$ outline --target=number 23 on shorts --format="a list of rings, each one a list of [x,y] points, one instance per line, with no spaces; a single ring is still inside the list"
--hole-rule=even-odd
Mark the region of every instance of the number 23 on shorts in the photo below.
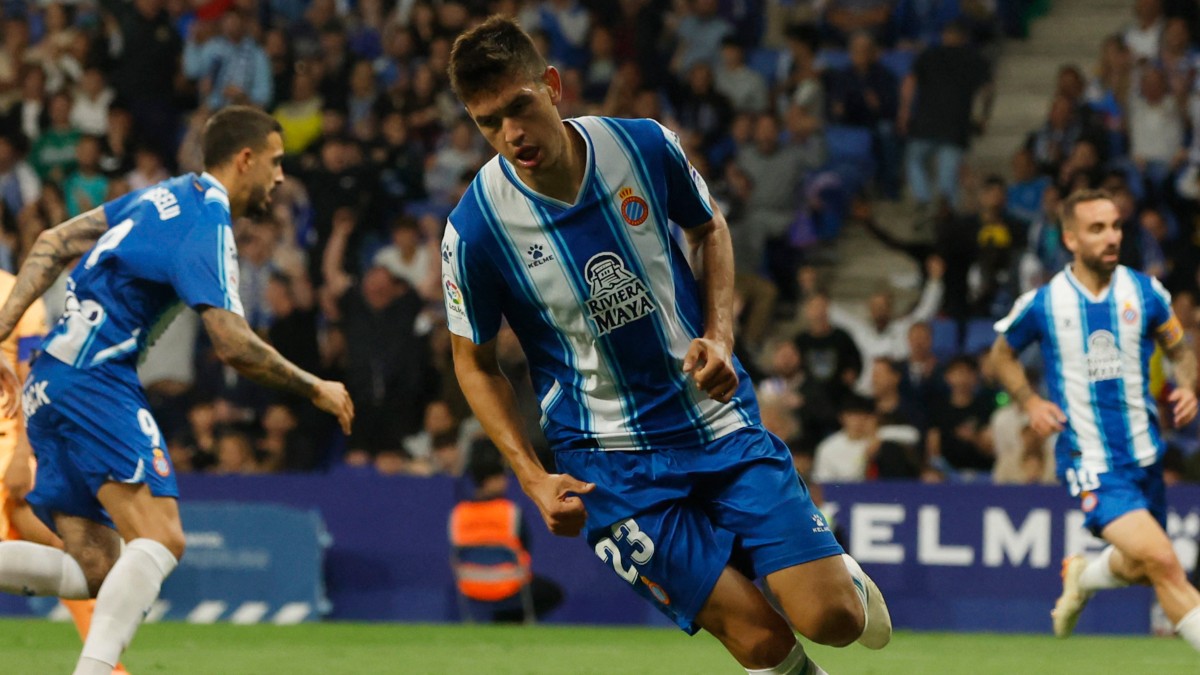
[[[649,536],[641,530],[635,520],[631,518],[611,525],[611,537],[604,538],[597,542],[594,549],[598,557],[607,564],[611,564],[616,573],[631,584],[636,584],[640,573],[632,563],[627,568],[617,543],[625,540],[631,549],[629,556],[631,562],[642,566],[650,561],[655,552],[655,545]]]

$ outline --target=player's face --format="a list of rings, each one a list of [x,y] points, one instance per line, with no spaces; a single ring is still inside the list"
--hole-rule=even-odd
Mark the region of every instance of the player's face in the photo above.
[[[561,81],[556,68],[548,67],[540,80],[533,80],[517,77],[493,91],[482,93],[466,104],[467,110],[490,145],[525,177],[531,177],[555,166],[565,152],[568,139],[556,106],[561,97]]]
[[[1106,276],[1112,273],[1118,264],[1122,235],[1120,214],[1116,206],[1111,200],[1099,199],[1077,204],[1075,208],[1075,217],[1072,225],[1064,229],[1064,239],[1068,249],[1074,253],[1076,262],[1097,274]]]
[[[284,154],[281,135],[273,131],[268,137],[267,142],[263,149],[254,153],[249,169],[249,193],[247,201],[247,217],[265,216],[269,211],[272,190],[283,181],[282,159]]]

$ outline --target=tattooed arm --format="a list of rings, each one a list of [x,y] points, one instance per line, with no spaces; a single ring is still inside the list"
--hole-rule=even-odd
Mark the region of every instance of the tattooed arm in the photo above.
[[[20,269],[12,291],[0,311],[0,341],[7,339],[29,307],[52,285],[69,263],[90,249],[108,228],[103,208],[95,208],[41,233],[31,248]]]
[[[345,432],[349,434],[354,415],[353,404],[345,388],[341,383],[323,380],[291,363],[254,333],[244,318],[233,312],[221,308],[207,307],[201,313],[204,324],[220,359],[246,377],[258,383],[302,396],[311,400],[315,406],[336,416]]]

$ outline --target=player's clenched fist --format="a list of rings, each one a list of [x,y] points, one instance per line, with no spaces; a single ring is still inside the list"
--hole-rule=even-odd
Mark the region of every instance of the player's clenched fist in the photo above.
[[[589,493],[596,487],[594,483],[586,483],[566,474],[546,474],[544,477],[526,482],[524,488],[527,494],[537,506],[549,530],[557,536],[576,537],[582,530],[586,521],[587,513],[582,501],[577,495]]]
[[[333,415],[337,418],[344,433],[350,435],[354,415],[354,407],[350,396],[343,383],[325,380],[317,382],[312,400],[313,404],[318,408]]]
[[[1033,396],[1025,403],[1025,410],[1029,417],[1031,427],[1039,436],[1046,437],[1063,430],[1067,418],[1061,409],[1054,403],[1037,396]]]
[[[692,376],[698,388],[707,393],[709,397],[722,403],[728,403],[736,392],[739,381],[732,359],[732,350],[720,341],[702,337],[693,340],[683,362],[683,372]]]

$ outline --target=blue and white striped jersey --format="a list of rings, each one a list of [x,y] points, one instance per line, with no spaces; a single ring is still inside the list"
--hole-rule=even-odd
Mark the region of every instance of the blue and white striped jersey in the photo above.
[[[639,450],[699,445],[760,421],[750,379],[738,362],[739,389],[729,405],[712,401],[680,371],[691,340],[702,335],[703,308],[700,289],[684,255],[668,231],[671,221],[687,229],[713,219],[706,183],[684,157],[676,135],[654,121],[585,117],[568,121],[587,141],[587,169],[574,205],[537,195],[522,183],[507,160],[496,156],[480,171],[449,218],[442,247],[444,292],[450,331],[481,344],[493,339],[505,318],[519,339],[529,361],[533,385],[540,399],[543,427],[553,449]]]
[[[1040,342],[1050,398],[1064,411],[1068,421],[1056,444],[1057,471],[1061,478],[1068,468],[1083,469],[1095,474],[1132,466],[1148,466],[1161,458],[1164,448],[1158,423],[1157,406],[1149,391],[1149,362],[1155,350],[1155,332],[1166,327],[1172,318],[1169,294],[1156,279],[1119,265],[1106,291],[1096,298],[1076,279],[1068,265],[1045,286],[1020,296],[1008,317],[994,325],[1017,353],[1033,342]]]
[[[109,229],[77,265],[68,280],[65,312],[44,342],[44,351],[66,364],[85,369],[107,362],[135,364],[141,348],[164,329],[185,302],[190,307],[213,306],[243,314],[238,288],[238,266],[227,191],[211,174],[186,174],[119,198],[103,206]]]

